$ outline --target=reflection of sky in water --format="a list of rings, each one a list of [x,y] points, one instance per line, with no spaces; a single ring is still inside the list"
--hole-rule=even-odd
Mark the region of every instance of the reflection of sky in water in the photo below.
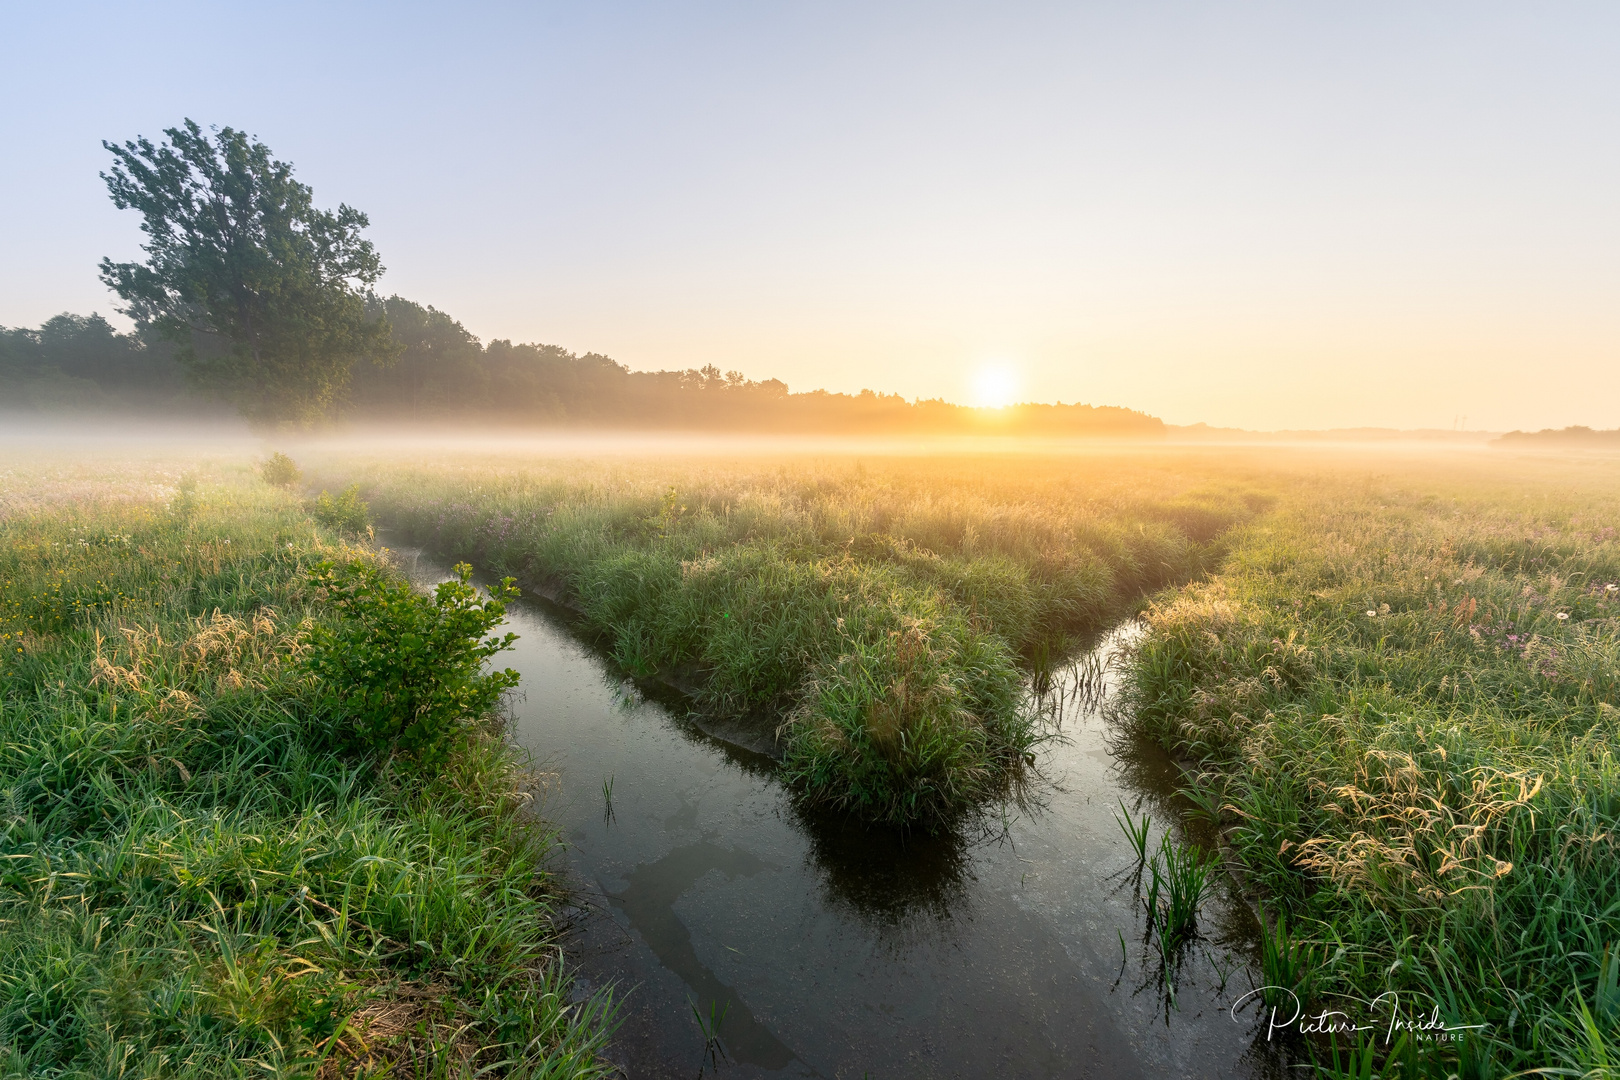
[[[1021,1076],[1222,1077],[1270,1072],[1249,1027],[1233,1023],[1225,1008],[1250,985],[1241,965],[1250,918],[1241,903],[1225,896],[1206,911],[1205,936],[1178,961],[1175,1008],[1168,1004],[1158,947],[1145,945],[1131,878],[1132,858],[1114,815],[1120,798],[1162,822],[1171,818],[1176,769],[1163,755],[1135,745],[1114,746],[1096,707],[1116,638],[1059,673],[1041,700],[1061,722],[1061,733],[1038,754],[1038,780],[1017,804],[952,837],[905,837],[801,813],[774,779],[770,759],[716,740],[620,679],[537,603],[513,605],[510,622],[522,639],[503,661],[524,676],[512,735],[552,774],[542,812],[561,829],[583,909],[572,949],[582,982],[628,990],[615,1055],[636,1076],[691,1075],[702,1061],[703,1039],[692,1010],[730,1002],[720,1035],[732,1059],[726,1075]],[[612,777],[612,815],[606,814],[603,783]]]

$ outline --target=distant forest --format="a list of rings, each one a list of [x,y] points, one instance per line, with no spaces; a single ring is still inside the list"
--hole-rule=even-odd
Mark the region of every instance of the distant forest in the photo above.
[[[599,353],[575,354],[556,346],[493,341],[485,345],[447,314],[396,296],[368,301],[377,315],[386,315],[398,350],[398,360],[386,367],[357,363],[339,416],[348,421],[407,422],[420,426],[485,425],[844,434],[877,433],[1164,437],[1161,419],[1121,407],[1027,404],[1001,409],[981,409],[864,391],[854,395],[817,390],[794,393],[779,379],[756,381],[709,366],[695,371],[635,371]],[[117,330],[102,317],[63,314],[34,329],[0,329],[0,413],[107,413],[224,417],[236,410],[192,385],[167,342]]]
[[[1584,426],[1572,426],[1561,429],[1544,429],[1537,432],[1513,431],[1503,434],[1494,443],[1523,448],[1574,448],[1578,447],[1620,449],[1620,429],[1609,430],[1595,429]]]

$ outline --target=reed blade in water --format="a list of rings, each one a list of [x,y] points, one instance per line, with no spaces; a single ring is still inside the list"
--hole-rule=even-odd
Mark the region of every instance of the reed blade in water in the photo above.
[[[1121,798],[1119,803],[1120,811],[1115,817],[1136,855],[1138,864],[1142,865],[1146,863],[1148,858],[1147,850],[1151,817],[1144,813],[1140,821],[1135,820]]]
[[[721,1062],[730,1060],[729,1055],[725,1049],[720,1037],[720,1032],[731,1005],[729,1000],[722,1007],[715,1001],[711,1000],[706,1014],[700,1010],[696,1002],[688,998],[691,1010],[697,1022],[704,1041],[704,1052],[703,1067],[712,1067],[717,1070]]]

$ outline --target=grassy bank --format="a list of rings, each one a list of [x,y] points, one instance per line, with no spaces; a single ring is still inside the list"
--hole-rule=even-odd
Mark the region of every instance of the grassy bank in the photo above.
[[[1553,1065],[1583,1076],[1610,1076],[1620,1063],[1620,999],[1610,963],[1620,954],[1620,765],[1613,754],[1620,715],[1620,487],[1600,465],[1502,461],[1493,471],[1389,468],[1357,480],[1327,475],[1298,489],[1272,516],[1237,531],[1232,554],[1218,577],[1180,591],[1155,607],[1131,673],[1134,722],[1205,766],[1204,780],[1267,910],[1282,915],[1298,950],[1265,974],[1331,1009],[1393,989],[1408,1014],[1438,1010],[1445,1023],[1489,1026],[1455,1041],[1421,1044],[1416,1066],[1393,1064],[1384,1075],[1496,1076]]]
[[[110,469],[59,462],[10,468],[0,480],[0,1065],[6,1075],[189,1076],[341,1075],[590,1077],[607,1073],[595,1056],[605,1037],[600,1001],[571,1006],[553,938],[547,833],[527,814],[520,766],[496,730],[473,729],[439,770],[412,773],[340,749],[341,739],[300,665],[313,625],[332,618],[309,586],[309,563],[331,552],[291,495],[265,485],[246,469],[212,469],[188,479],[154,466]]]
[[[634,673],[664,676],[691,689],[704,710],[754,718],[767,731],[780,724],[786,774],[810,801],[881,823],[932,825],[1008,790],[1041,732],[1024,708],[1023,676],[1062,654],[1073,640],[1110,623],[1147,592],[1197,573],[1217,557],[1221,533],[1262,505],[1249,484],[1156,458],[806,459],[741,463],[716,460],[565,461],[511,456],[454,458],[432,466],[342,463],[321,475],[322,485],[359,482],[380,521],[420,544],[555,589],[605,638],[618,661]]]

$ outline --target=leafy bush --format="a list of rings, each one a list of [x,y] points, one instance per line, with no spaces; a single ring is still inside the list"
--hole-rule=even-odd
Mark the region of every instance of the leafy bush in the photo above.
[[[260,464],[260,474],[266,483],[277,487],[292,488],[300,479],[302,475],[301,470],[295,461],[281,452],[273,452],[270,457]]]
[[[313,634],[306,668],[319,679],[324,696],[351,725],[347,739],[371,750],[408,754],[426,763],[444,759],[458,726],[489,713],[505,690],[518,684],[518,673],[510,669],[484,673],[483,661],[509,647],[518,635],[485,636],[503,620],[506,602],[519,594],[510,577],[483,597],[470,581],[472,567],[462,562],[455,567],[456,579],[439,584],[432,596],[423,595],[374,561],[356,558],[340,565],[324,560],[310,574],[343,619],[335,626],[318,627]]]
[[[359,498],[359,486],[351,485],[335,498],[323,489],[315,502],[312,513],[317,523],[343,531],[357,533],[366,531],[370,527],[369,505]]]

